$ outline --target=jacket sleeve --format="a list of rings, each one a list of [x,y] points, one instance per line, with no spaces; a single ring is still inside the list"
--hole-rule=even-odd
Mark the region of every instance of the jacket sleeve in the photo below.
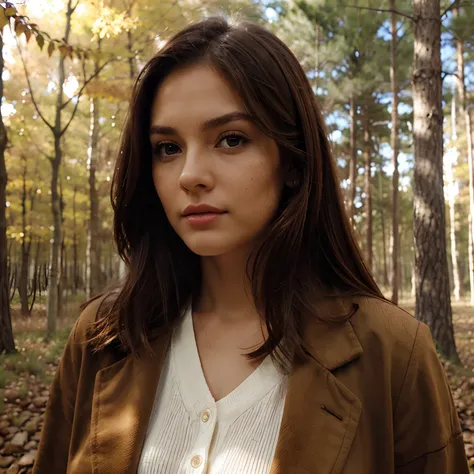
[[[406,373],[394,412],[395,474],[469,474],[461,427],[445,372],[436,352],[429,328],[424,323],[419,323]]]
[[[72,329],[50,388],[49,398],[45,413],[44,422],[37,454],[32,474],[63,474],[67,473],[68,456],[71,436],[79,375],[83,357],[85,334],[84,321],[79,318]]]

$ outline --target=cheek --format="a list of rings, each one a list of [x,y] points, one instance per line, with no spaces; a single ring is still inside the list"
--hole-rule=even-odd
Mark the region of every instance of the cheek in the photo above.
[[[249,175],[252,177],[246,179],[247,183],[243,188],[245,192],[239,195],[246,201],[245,206],[249,214],[254,216],[257,220],[269,218],[275,212],[278,207],[280,201],[282,189],[282,185],[279,168],[271,168],[262,173],[262,167]]]
[[[172,192],[169,185],[169,180],[166,180],[162,173],[159,172],[159,170],[153,169],[152,173],[154,186],[158,196],[167,215],[169,210],[171,200]]]

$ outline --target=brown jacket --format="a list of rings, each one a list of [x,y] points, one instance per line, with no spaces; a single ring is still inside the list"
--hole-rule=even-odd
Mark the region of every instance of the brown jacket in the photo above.
[[[319,308],[329,315],[358,309],[346,324],[332,325],[310,322],[304,334],[313,359],[294,367],[290,376],[285,408],[271,474],[468,474],[461,429],[445,374],[439,360],[428,328],[397,307],[376,298],[361,297],[325,301]],[[72,332],[53,383],[35,467],[34,474],[109,474],[136,473],[160,374],[170,337],[167,333],[153,342],[154,356],[128,357],[120,359],[109,350],[95,355],[84,342],[86,326],[96,317],[98,301],[94,301],[81,315]]]

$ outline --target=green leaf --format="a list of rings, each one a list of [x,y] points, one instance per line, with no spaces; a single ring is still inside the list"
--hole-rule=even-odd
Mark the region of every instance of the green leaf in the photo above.
[[[44,37],[40,34],[39,33],[36,37],[36,40],[39,47],[42,51],[45,42]]]
[[[48,46],[48,56],[51,57],[55,49],[55,45],[53,41],[51,41]]]
[[[5,15],[9,18],[14,16],[18,13],[16,8],[12,6],[11,6],[5,9]]]

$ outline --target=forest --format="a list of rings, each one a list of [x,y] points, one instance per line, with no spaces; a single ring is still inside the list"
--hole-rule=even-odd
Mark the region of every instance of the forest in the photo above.
[[[87,0],[27,0],[11,2],[0,1],[0,92],[2,98],[0,128],[0,369],[0,414],[6,407],[16,414],[0,420],[0,473],[30,472],[49,381],[80,303],[122,278],[127,268],[114,249],[110,188],[119,140],[133,82],[148,59],[177,31],[196,20],[215,15],[257,22],[269,28],[291,48],[305,70],[325,117],[346,206],[363,255],[385,297],[407,309],[430,328],[450,380],[465,434],[466,451],[474,466],[474,171],[474,1],[458,0]],[[28,432],[19,450],[4,448],[19,434]],[[31,432],[22,428],[36,420]],[[30,414],[20,422],[25,410]]]

